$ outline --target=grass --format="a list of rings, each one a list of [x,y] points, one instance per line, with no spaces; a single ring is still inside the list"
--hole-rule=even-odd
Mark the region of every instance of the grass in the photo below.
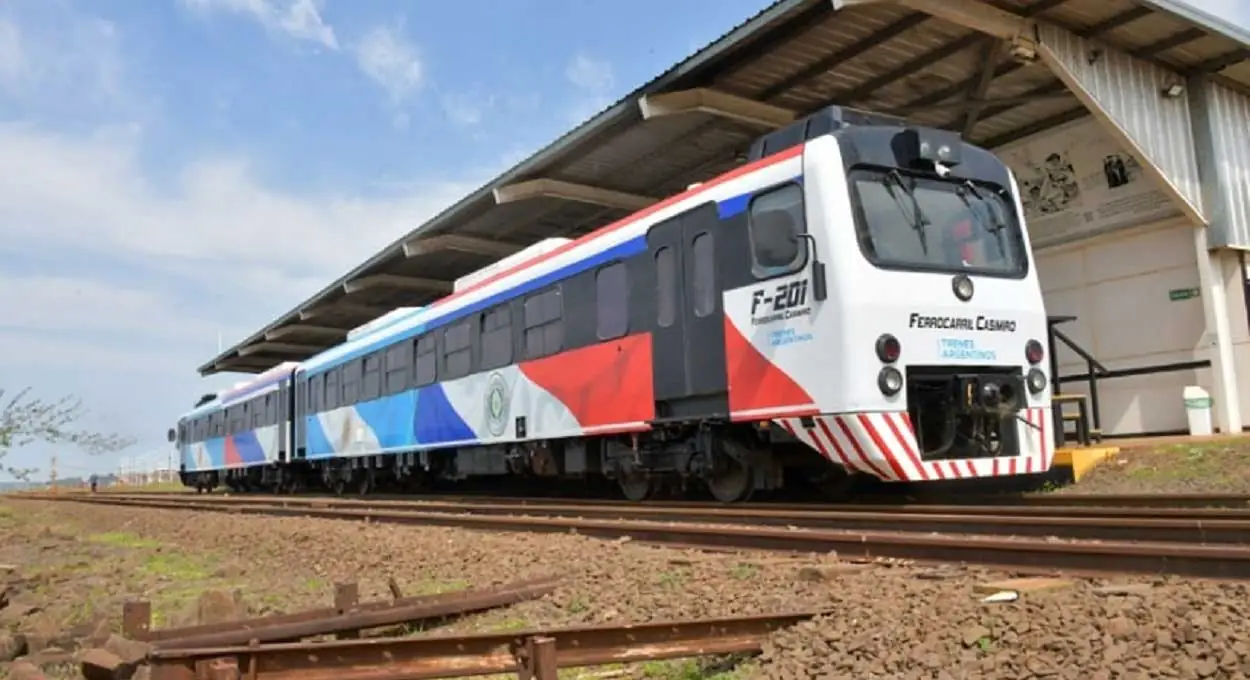
[[[1183,442],[1127,450],[1098,466],[1079,483],[1063,488],[1061,493],[1243,493],[1250,485],[1250,438],[1224,438],[1212,440]]]
[[[107,532],[92,535],[87,537],[88,542],[119,548],[134,550],[149,550],[161,547],[161,543],[127,532]]]
[[[741,659],[728,658],[730,659],[684,659],[669,661],[645,662],[642,666],[643,677],[656,680],[738,680],[752,676],[756,666],[752,662],[740,663]]]

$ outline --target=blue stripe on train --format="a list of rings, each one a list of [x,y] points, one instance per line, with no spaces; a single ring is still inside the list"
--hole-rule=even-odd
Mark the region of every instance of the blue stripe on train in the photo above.
[[[309,415],[305,417],[306,458],[310,459],[330,456],[334,454],[332,447],[326,435],[319,419],[316,415]]]
[[[409,390],[404,392],[355,405],[356,412],[365,423],[373,432],[382,449],[392,449],[408,445],[412,442],[413,414],[418,412],[419,397],[416,390]]]
[[[243,465],[248,466],[266,463],[265,451],[258,438],[255,431],[247,431],[231,435],[235,448]]]
[[[416,441],[423,445],[454,442],[474,441],[478,439],[477,435],[450,403],[441,383],[420,388],[412,431]]]
[[[372,431],[383,451],[390,452],[407,448],[416,449],[434,447],[441,444],[470,442],[478,440],[477,435],[450,403],[441,384],[435,384],[362,403],[353,406],[358,416]],[[325,435],[320,423],[315,417],[308,417],[307,459],[322,459],[339,455]]]

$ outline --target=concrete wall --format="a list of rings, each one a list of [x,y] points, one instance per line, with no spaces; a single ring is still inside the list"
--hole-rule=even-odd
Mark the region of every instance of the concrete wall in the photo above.
[[[1161,365],[1210,358],[1203,342],[1206,336],[1202,301],[1199,297],[1171,301],[1169,292],[1197,288],[1199,281],[1192,229],[1184,220],[1170,220],[1037,252],[1038,269],[1049,315],[1075,315],[1079,319],[1059,327],[1111,370]],[[1211,370],[1207,369],[1111,379],[1099,382],[1101,426],[1105,434],[1132,434],[1183,429],[1187,425],[1180,394],[1185,385],[1198,384],[1211,391]],[[1066,348],[1058,349],[1061,376],[1086,373],[1085,362]],[[1250,365],[1250,339],[1246,333],[1244,305],[1234,324],[1240,329],[1246,365]],[[1088,393],[1086,383],[1064,383],[1064,392]]]

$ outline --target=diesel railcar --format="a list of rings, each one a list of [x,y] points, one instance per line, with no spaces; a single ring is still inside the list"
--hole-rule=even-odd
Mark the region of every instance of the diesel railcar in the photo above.
[[[190,486],[295,489],[310,486],[363,491],[381,485],[418,488],[428,480],[490,475],[541,477],[601,475],[616,481],[626,498],[643,500],[665,486],[699,481],[720,501],[738,501],[796,478],[834,487],[855,473],[906,483],[1045,472],[1054,454],[1044,308],[1014,176],[999,158],[947,131],[921,128],[834,107],[756,140],[746,164],[574,241],[548,241],[456,282],[453,293],[425,308],[413,310],[298,364],[281,366],[186,415],[171,434],[182,452],[184,481]]]

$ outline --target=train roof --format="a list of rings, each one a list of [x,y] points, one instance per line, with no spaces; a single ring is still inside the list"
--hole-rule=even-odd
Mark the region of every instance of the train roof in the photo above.
[[[649,225],[661,221],[702,201],[733,202],[737,209],[745,208],[743,184],[737,181],[801,155],[805,146],[804,142],[744,165],[656,203],[580,238],[486,276],[436,301],[419,312],[381,329],[337,345],[302,362],[298,370],[300,374],[315,374],[372,352],[398,340],[416,336],[428,329],[440,326],[496,304],[505,296],[509,298],[539,290],[570,274],[569,269],[583,270],[634,254],[646,245],[637,241]]]

